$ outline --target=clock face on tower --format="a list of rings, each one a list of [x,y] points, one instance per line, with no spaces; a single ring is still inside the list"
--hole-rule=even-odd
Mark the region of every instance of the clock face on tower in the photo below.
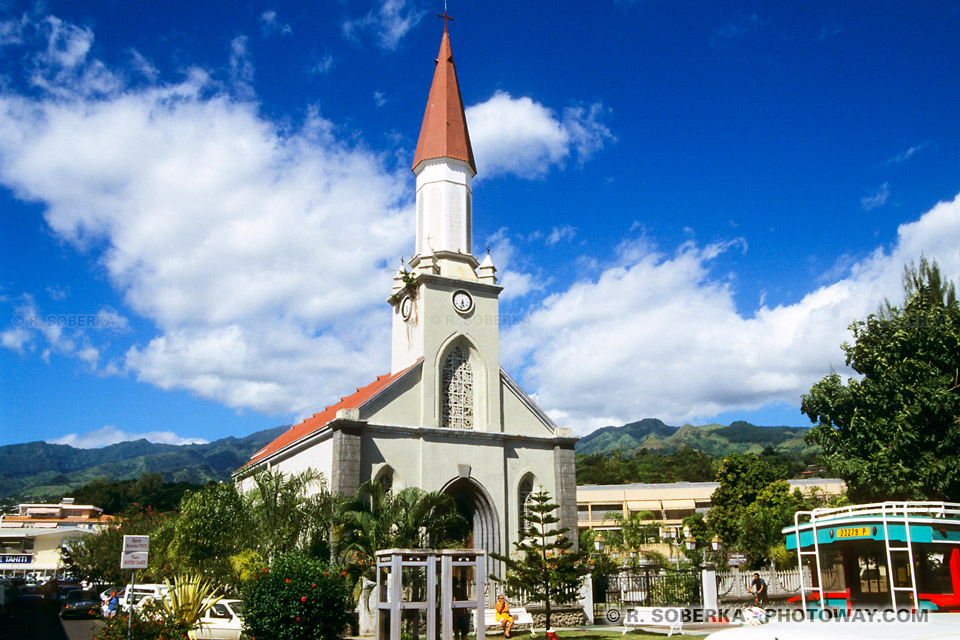
[[[473,300],[469,293],[463,290],[459,290],[453,293],[452,300],[453,304],[456,310],[462,313],[465,313],[471,310],[473,306]]]
[[[400,310],[403,320],[409,320],[412,310],[413,305],[412,300],[410,296],[405,296],[402,300],[400,304]]]

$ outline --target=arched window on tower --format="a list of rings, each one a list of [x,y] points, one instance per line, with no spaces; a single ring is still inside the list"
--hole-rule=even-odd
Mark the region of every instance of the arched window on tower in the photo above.
[[[533,491],[533,481],[531,477],[527,476],[520,482],[518,493],[518,502],[520,529],[522,537],[526,537],[532,530],[531,524],[524,518],[529,512],[530,496]]]
[[[448,355],[443,366],[441,387],[442,397],[441,426],[460,429],[473,429],[474,424],[473,403],[473,385],[472,370],[467,355],[461,347],[457,346]]]

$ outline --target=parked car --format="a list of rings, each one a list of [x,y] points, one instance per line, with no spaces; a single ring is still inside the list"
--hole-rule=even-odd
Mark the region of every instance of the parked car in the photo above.
[[[61,606],[65,602],[68,595],[70,593],[81,588],[74,584],[60,584],[57,588],[56,596],[57,602]]]
[[[91,590],[74,589],[69,592],[61,608],[60,615],[61,618],[76,617],[98,616],[101,603],[98,595],[95,591]]]
[[[199,628],[192,629],[189,633],[190,638],[194,640],[240,640],[242,631],[242,602],[238,600],[224,599],[217,602],[208,608],[201,619]]]
[[[141,608],[141,603],[148,597],[152,600],[159,600],[166,596],[169,589],[166,584],[143,583],[145,584],[127,585],[120,596],[120,606],[122,610],[129,611],[131,605],[137,609]]]
[[[20,603],[25,608],[38,607],[46,604],[46,599],[44,590],[41,586],[35,585],[27,585],[20,588]]]

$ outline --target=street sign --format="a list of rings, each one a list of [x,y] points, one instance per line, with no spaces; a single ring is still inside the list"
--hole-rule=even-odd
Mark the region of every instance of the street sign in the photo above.
[[[730,565],[741,565],[746,564],[747,559],[745,554],[741,553],[730,553],[728,556],[727,563]]]
[[[149,536],[141,536],[125,535],[124,537],[120,569],[144,569],[148,568],[148,558]]]

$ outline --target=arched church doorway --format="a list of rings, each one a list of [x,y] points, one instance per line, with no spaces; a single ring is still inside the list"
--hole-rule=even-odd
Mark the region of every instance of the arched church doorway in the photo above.
[[[501,553],[501,528],[498,515],[492,500],[482,485],[470,478],[460,478],[453,481],[444,488],[443,492],[452,497],[456,503],[458,511],[464,516],[471,525],[466,547],[486,550],[487,554],[487,574],[499,576],[501,563],[489,557],[490,552]]]

